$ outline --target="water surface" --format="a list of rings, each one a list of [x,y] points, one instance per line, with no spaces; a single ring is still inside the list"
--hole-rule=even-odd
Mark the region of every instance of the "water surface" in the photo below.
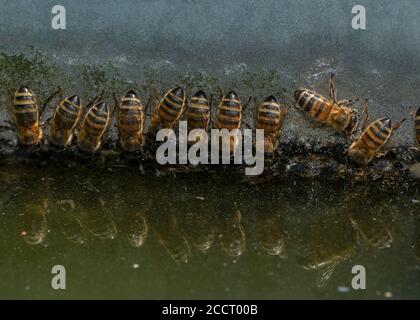
[[[396,191],[360,183],[354,185],[308,180],[275,181],[259,185],[245,184],[239,176],[193,174],[155,177],[127,170],[65,169],[21,165],[0,167],[0,298],[75,298],[182,299],[231,298],[246,299],[331,298],[341,299],[388,298],[420,298],[420,199],[417,188],[411,184],[403,185]],[[51,267],[57,264],[65,266],[67,273],[67,289],[59,292],[51,288]],[[355,265],[364,265],[367,273],[367,290],[353,290],[351,269]]]

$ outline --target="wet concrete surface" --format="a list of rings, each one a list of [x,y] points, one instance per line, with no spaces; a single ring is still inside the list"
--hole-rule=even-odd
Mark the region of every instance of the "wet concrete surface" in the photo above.
[[[353,2],[324,0],[314,2],[309,0],[289,1],[190,1],[96,1],[64,0],[59,3],[66,8],[67,30],[52,30],[51,25],[53,1],[2,1],[0,16],[0,48],[9,55],[30,54],[32,46],[43,54],[46,62],[55,68],[55,72],[44,76],[49,81],[37,81],[45,75],[20,73],[20,79],[5,80],[1,89],[3,106],[7,90],[23,82],[33,83],[34,90],[43,96],[55,86],[60,85],[70,93],[78,92],[87,100],[102,88],[121,94],[130,87],[137,89],[146,101],[153,86],[161,94],[176,83],[186,86],[190,95],[200,87],[218,96],[217,87],[237,89],[243,101],[251,94],[261,100],[272,93],[289,105],[295,88],[305,85],[327,96],[329,73],[336,73],[339,98],[359,97],[371,99],[371,119],[388,116],[395,120],[410,116],[410,106],[415,106],[420,99],[419,87],[420,79],[416,68],[419,64],[418,52],[420,48],[419,21],[420,8],[415,0],[398,2],[390,1],[366,1],[367,30],[353,30],[351,26]],[[285,123],[282,139],[284,143],[297,140],[309,144],[322,142],[345,143],[344,139],[330,130],[323,128],[313,128],[313,123],[297,109],[292,109]],[[391,141],[391,145],[410,145],[414,143],[413,122],[408,120]],[[81,70],[86,67],[85,77],[93,79],[94,85],[87,86]],[[97,66],[108,73],[104,77],[91,66]],[[251,120],[253,108],[248,109],[245,119]],[[7,117],[2,107],[1,118]],[[362,104],[355,106],[362,111]],[[10,72],[1,76],[10,77]]]

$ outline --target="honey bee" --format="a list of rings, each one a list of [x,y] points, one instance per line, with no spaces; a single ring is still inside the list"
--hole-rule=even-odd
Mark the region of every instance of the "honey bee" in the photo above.
[[[160,244],[164,247],[174,261],[180,263],[188,263],[189,259],[191,255],[190,247],[187,239],[179,229],[176,217],[171,213],[167,218],[159,222],[158,229],[158,240]]]
[[[56,210],[60,215],[60,228],[62,233],[67,240],[75,244],[79,244],[80,245],[86,243],[86,238],[85,227],[82,222],[79,216],[80,215],[78,210],[76,210],[76,205],[74,201],[69,199],[70,200],[61,200],[57,201],[57,205]]]
[[[381,249],[389,247],[393,241],[393,237],[388,227],[382,220],[376,219],[369,213],[366,217],[366,212],[363,212],[363,214],[355,214],[351,215],[350,219],[352,224],[355,229],[363,238],[367,242],[372,246]]]
[[[144,116],[143,107],[140,100],[134,91],[130,90],[122,99],[120,105],[116,100],[117,112],[117,124],[119,131],[121,147],[124,151],[131,152],[135,152],[141,150]]]
[[[148,234],[149,227],[145,216],[141,213],[137,213],[131,214],[130,211],[130,216],[126,218],[128,218],[126,230],[128,241],[133,247],[139,248],[144,245]]]
[[[106,211],[107,206],[105,202],[102,198],[98,198],[96,202],[83,204],[80,209],[82,213],[87,217],[87,228],[92,235],[99,239],[104,240],[111,240],[115,239],[118,233],[117,226],[110,212]],[[98,206],[102,210],[98,210]]]
[[[24,213],[24,224],[23,229],[21,233],[25,242],[30,245],[37,245],[42,243],[45,241],[48,231],[47,215],[48,207],[48,202],[46,199],[40,202],[35,200],[31,202],[31,204],[26,205]]]
[[[77,144],[78,150],[84,153],[89,154],[93,154],[100,148],[101,144],[101,140],[103,136],[108,128],[111,120],[107,105],[105,102],[102,101],[95,103],[89,108],[81,123],[79,132],[77,140]]]
[[[357,130],[359,123],[359,112],[355,109],[349,107],[360,99],[356,98],[347,100],[336,100],[336,93],[334,81],[334,74],[332,74],[330,78],[330,99],[328,99],[323,96],[308,89],[302,88],[299,89],[294,92],[295,101],[304,109],[313,120],[321,124],[324,124],[329,126],[340,132],[346,136],[350,136]]]
[[[42,130],[40,126],[40,112],[39,112],[37,99],[34,93],[29,87],[22,85],[16,91],[13,98],[13,104],[12,123],[16,126],[17,130],[18,142],[21,147],[25,149],[30,149],[39,146],[43,136]]]
[[[188,103],[187,113],[187,117],[188,127],[189,131],[196,129],[202,129],[207,131],[209,126],[210,118],[210,103],[207,97],[204,92],[200,90],[192,97]],[[197,138],[201,140],[201,137]]]
[[[391,136],[393,132],[399,128],[404,119],[393,125],[390,118],[381,118],[370,124],[362,133],[355,142],[352,143],[347,151],[350,157],[357,163],[366,167],[375,157],[380,155],[380,149],[384,146]],[[364,127],[366,126],[368,117],[367,114],[368,104],[368,100],[365,101],[365,123]]]
[[[188,239],[192,246],[204,254],[208,252],[212,246],[214,242],[215,235],[214,234],[214,227],[210,218],[207,215],[199,213],[190,217],[189,222],[188,235]]]
[[[258,233],[259,243],[262,248],[267,254],[281,257],[282,258],[286,258],[286,248],[285,241],[286,235],[285,231],[282,226],[281,216],[277,214],[273,216],[261,216],[258,220]]]
[[[240,128],[241,124],[242,114],[242,108],[240,99],[234,91],[229,91],[221,100],[216,117],[216,128],[220,130],[222,129],[226,129],[230,131]],[[230,151],[232,152],[235,150],[238,143],[238,139],[234,136],[230,136]]]
[[[59,149],[63,149],[71,144],[73,136],[73,131],[76,127],[79,121],[81,114],[82,108],[80,99],[78,95],[75,95],[62,99],[60,103],[56,108],[53,115],[50,130],[49,137],[48,137],[50,144]]]
[[[163,128],[169,129],[173,127],[181,115],[183,111],[185,103],[185,96],[183,88],[177,87],[168,91],[160,101],[155,110],[150,123],[149,132],[154,132],[160,126]]]
[[[415,124],[414,126],[416,142],[419,147],[420,145],[420,107],[419,107],[414,115],[414,120]]]
[[[278,146],[278,139],[283,122],[285,117],[287,113],[287,109],[282,109],[280,105],[277,101],[273,96],[269,96],[258,106],[256,114],[256,122],[255,129],[264,129],[264,152],[269,155],[272,155]]]
[[[244,252],[246,248],[246,237],[241,222],[241,212],[238,210],[236,210],[232,217],[227,218],[222,225],[221,230],[221,246],[224,252],[229,256],[233,257],[237,257],[241,256]]]

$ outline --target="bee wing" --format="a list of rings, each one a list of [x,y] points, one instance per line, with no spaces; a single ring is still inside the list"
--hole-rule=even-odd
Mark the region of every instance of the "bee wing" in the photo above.
[[[325,268],[327,269],[322,270],[317,279],[317,287],[321,288],[326,286],[327,285],[329,280],[332,276],[337,266],[336,262],[332,264]]]

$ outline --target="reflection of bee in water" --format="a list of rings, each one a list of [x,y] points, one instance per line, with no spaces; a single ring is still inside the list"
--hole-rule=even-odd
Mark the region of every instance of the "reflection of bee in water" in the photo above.
[[[299,251],[297,261],[300,266],[306,270],[313,270],[318,272],[317,279],[317,286],[322,287],[326,286],[328,282],[332,277],[337,267],[343,262],[355,254],[356,236],[353,228],[348,222],[347,216],[340,214],[330,214],[322,216],[322,220],[316,217],[307,224],[303,225],[298,231],[298,235],[294,242],[295,242]]]
[[[317,286],[321,287],[325,286],[333,274],[337,266],[342,262],[350,258],[355,252],[354,246],[349,246],[347,247],[343,247],[338,249],[334,248],[320,248],[316,251],[312,252],[305,258],[300,260],[301,266],[306,270],[322,270],[322,271],[317,281]]]
[[[220,130],[222,129],[226,129],[230,131],[240,128],[242,116],[242,108],[240,99],[234,91],[230,91],[221,99],[216,117],[216,128]],[[230,151],[232,152],[235,150],[238,143],[238,139],[234,136],[230,136]]]
[[[269,155],[272,155],[278,146],[278,140],[280,133],[281,128],[283,124],[284,119],[287,113],[287,109],[282,108],[275,98],[273,96],[269,96],[258,106],[256,114],[256,122],[255,129],[264,129],[264,152]]]
[[[404,119],[392,126],[392,120],[388,118],[381,118],[370,124],[362,133],[355,142],[352,143],[348,150],[349,156],[357,163],[365,166],[369,164],[375,157],[380,155],[380,151],[389,139],[394,131],[399,128]],[[365,110],[365,126],[368,121],[367,108],[368,110],[368,102],[366,99]]]
[[[241,224],[241,214],[239,210],[236,210],[232,217],[227,218],[224,222],[221,227],[221,235],[220,239],[222,248],[224,252],[228,255],[232,257],[236,257],[241,256],[244,252],[246,248],[246,238],[245,233]]]
[[[353,214],[350,218],[353,226],[358,233],[358,234],[362,236],[364,240],[372,246],[380,249],[390,247],[393,241],[393,237],[389,229],[385,223],[381,220],[374,218],[370,215],[366,216],[366,212],[363,212],[363,214]]]
[[[116,237],[118,232],[116,224],[109,213],[105,211],[106,206],[104,201],[101,199],[99,199],[99,203],[100,207],[94,206],[87,208],[81,208],[87,215],[88,219],[87,223],[90,233],[96,237],[102,240],[111,240]]]
[[[181,87],[177,87],[168,91],[157,106],[152,117],[149,129],[149,132],[153,132],[160,127],[169,129],[173,127],[181,115],[184,108],[185,102],[185,98],[184,91]]]
[[[188,103],[187,114],[188,130],[190,131],[196,129],[201,129],[207,131],[209,126],[210,118],[210,103],[207,97],[204,92],[200,90],[192,97]],[[202,136],[197,139],[202,140]],[[192,141],[188,143],[193,143]]]
[[[214,242],[214,227],[211,222],[209,218],[204,214],[197,214],[190,217],[189,222],[188,234],[188,238],[192,246],[204,254],[207,253],[212,246]]]
[[[25,207],[24,218],[24,224],[23,229],[21,233],[25,242],[30,245],[36,245],[40,244],[44,242],[48,231],[47,220],[46,216],[48,208],[48,203],[46,200],[39,203],[34,203],[30,204]]]
[[[356,131],[359,124],[359,112],[355,109],[349,107],[359,100],[357,99],[359,98],[347,100],[336,100],[336,93],[334,81],[334,74],[332,74],[330,80],[330,98],[328,99],[319,94],[308,89],[302,88],[296,90],[294,94],[296,102],[305,110],[312,119],[319,123],[327,125],[348,136],[350,136]]]
[[[124,151],[131,152],[139,151],[141,149],[144,117],[143,107],[140,100],[134,91],[130,90],[122,99],[120,104],[116,100],[117,112],[117,123],[119,132],[121,147]]]
[[[83,244],[86,240],[86,236],[85,229],[80,218],[76,214],[75,210],[76,206],[73,200],[61,200],[57,202],[57,208],[60,212],[60,227],[63,234],[66,239],[71,242],[77,244]]]
[[[189,245],[187,240],[183,234],[179,230],[175,216],[172,215],[168,216],[166,221],[160,221],[158,227],[158,238],[159,242],[167,251],[173,260],[176,262],[188,263],[191,254]]]
[[[110,121],[111,121],[107,106],[105,102],[98,102],[93,104],[93,106],[89,108],[81,123],[77,141],[77,146],[80,151],[84,153],[91,154],[95,153],[100,147],[102,138],[108,128]]]
[[[62,149],[70,145],[72,141],[73,135],[73,131],[76,127],[80,118],[82,108],[79,96],[74,95],[61,100],[60,104],[56,108],[52,118],[49,136],[48,138],[50,143],[57,148]]]
[[[137,213],[130,216],[126,229],[127,236],[129,243],[133,246],[138,248],[144,245],[147,237],[149,228],[146,219],[144,215],[140,213]]]
[[[284,230],[281,225],[281,220],[280,215],[277,214],[273,216],[264,216],[259,218],[258,225],[258,236],[260,245],[267,254],[272,255],[278,256],[282,258],[286,258],[285,247],[285,242],[286,234]]]

